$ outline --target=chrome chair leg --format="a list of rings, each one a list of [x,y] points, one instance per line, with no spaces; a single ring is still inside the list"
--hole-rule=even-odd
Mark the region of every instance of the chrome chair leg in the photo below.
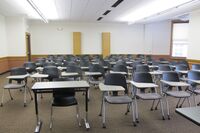
[[[76,106],[76,115],[79,128],[81,125],[80,116],[78,103]]]
[[[1,108],[3,106],[4,94],[5,89],[3,89],[1,101]]]
[[[195,94],[193,93],[192,95],[195,107],[196,105],[197,107],[196,101]]]
[[[189,97],[187,99],[189,107],[191,107],[191,103]]]
[[[169,105],[166,94],[165,95],[165,99],[166,103],[167,111],[168,120],[170,120],[169,109]]]
[[[162,118],[164,120],[165,120],[165,116],[163,108],[163,103],[162,99],[159,99],[161,108]]]
[[[130,112],[130,106],[132,105],[128,104],[127,105],[127,112],[126,110],[125,115],[129,114],[127,113]]]
[[[134,104],[133,101],[131,102],[132,116],[133,117],[133,125],[136,126],[136,117],[135,117]],[[129,104],[130,105],[130,104]],[[130,107],[130,106],[129,107]]]
[[[30,88],[28,86],[28,91],[30,95],[31,99],[32,101],[33,99]]]
[[[160,104],[160,99],[159,99],[154,109],[157,110],[158,108],[159,102]]]
[[[53,106],[51,104],[51,112],[50,116],[51,114],[50,119],[50,129],[52,129],[53,123]]]
[[[11,99],[12,101],[13,99],[13,98],[11,94],[10,89],[8,89],[9,95]]]
[[[135,105],[135,110],[136,122],[139,123],[138,116],[139,118],[138,109],[137,100],[136,95],[134,99]]]
[[[154,99],[150,110],[151,111],[153,111],[153,107],[154,107],[155,100]]]
[[[26,96],[27,90],[26,92],[26,87],[24,87],[24,107],[26,107]]]
[[[106,117],[105,119],[106,115],[106,102],[104,98],[103,103],[103,113],[102,118],[103,116],[102,121],[103,126],[102,124],[103,128],[106,128],[106,123],[105,125],[106,119],[105,121]]]

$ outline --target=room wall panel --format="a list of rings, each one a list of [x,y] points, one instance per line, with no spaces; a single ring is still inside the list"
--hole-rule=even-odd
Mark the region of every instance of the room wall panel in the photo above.
[[[80,55],[81,53],[81,32],[73,32],[73,54],[76,55]]]
[[[110,54],[110,32],[103,32],[102,35],[102,53],[103,57],[109,56]]]

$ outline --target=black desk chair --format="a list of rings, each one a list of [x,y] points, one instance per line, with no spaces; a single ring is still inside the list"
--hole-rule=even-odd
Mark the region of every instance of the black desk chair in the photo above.
[[[200,64],[192,64],[192,70],[200,70]]]
[[[32,101],[33,99],[31,93],[31,91],[29,87],[27,85],[27,80],[28,76],[24,77],[26,78],[20,78],[20,79],[18,78],[14,79],[16,78],[9,79],[9,83],[4,86],[2,97],[1,104],[1,106],[3,106],[4,96],[4,90],[7,89],[9,93],[11,100],[13,100],[13,98],[11,94],[10,90],[13,90],[20,89],[20,90],[24,88],[24,107],[26,107],[26,97],[27,89],[30,95]],[[13,76],[15,76],[26,75],[27,73],[26,69],[23,67],[15,67],[17,68],[12,68],[10,71],[10,75]]]
[[[42,58],[39,58],[38,60],[37,58],[35,62],[38,67],[43,67],[45,62],[46,62],[46,59]]]
[[[55,66],[46,66],[45,68],[44,66],[43,73],[43,74],[47,74],[48,76],[49,77],[45,78],[42,79],[46,79],[50,81],[53,81],[53,79],[58,78],[60,77],[60,73],[57,67]]]
[[[102,74],[98,75],[93,75],[89,76],[89,83],[93,85],[99,85],[100,82],[102,82],[105,75],[105,71],[103,67],[104,66],[102,66],[99,64],[91,64],[89,67],[89,72],[99,72]]]
[[[188,77],[189,81],[188,82],[191,86],[189,89],[190,92],[191,90],[193,98],[195,106],[198,105],[199,107],[200,103],[200,101],[197,105],[196,102],[195,95],[200,95],[200,88],[197,86],[200,84],[197,84],[189,80],[200,80],[200,72],[198,71],[189,71],[188,73]]]
[[[136,119],[138,122],[138,111],[137,102],[137,98],[144,100],[153,100],[153,102],[151,108],[151,112],[153,109],[155,100],[159,100],[158,104],[159,102],[161,107],[162,118],[163,120],[165,119],[164,116],[163,106],[162,97],[160,94],[158,94],[157,88],[141,88],[139,89],[135,87],[133,87],[133,94],[132,92],[135,101],[136,115]],[[150,73],[144,72],[138,72],[134,73],[133,81],[140,83],[153,83],[153,81]]]
[[[115,72],[125,72],[126,73],[125,76],[128,77],[128,71],[127,66],[122,64],[120,64],[116,65],[118,64],[114,65],[113,70]]]
[[[169,65],[159,65],[158,68],[159,71],[171,71],[171,69]]]
[[[24,66],[29,74],[31,74],[37,72],[36,69],[37,67],[35,63],[33,62],[26,62],[25,61]]]
[[[75,91],[72,89],[66,89],[60,88],[62,89],[54,89],[53,92],[53,98],[51,106],[51,110],[50,125],[50,129],[52,129],[53,123],[53,107],[63,107],[76,106],[76,115],[79,127],[80,126],[81,126],[79,111],[78,103],[76,98],[75,97]],[[65,78],[58,78],[56,79],[52,80],[54,81],[69,81],[69,79]]]
[[[71,76],[69,76],[75,80],[78,80],[82,79],[82,71],[80,67],[76,65],[68,65],[67,70],[66,68],[66,72],[77,72],[78,74],[79,75]]]
[[[112,85],[121,86],[125,89],[124,94],[119,95],[116,91],[111,94],[109,92],[107,96],[104,96],[103,105],[103,128],[106,128],[106,120],[105,116],[106,112],[106,103],[113,104],[127,104],[128,106],[131,105],[132,111],[133,122],[134,126],[136,126],[136,122],[134,112],[134,107],[132,98],[128,96],[128,90],[125,76],[122,74],[108,74],[105,76],[105,80],[104,84],[107,85]]]
[[[162,85],[161,83],[161,93],[163,93],[163,95],[164,95],[167,107],[167,111],[168,119],[170,119],[169,110],[169,105],[167,97],[168,96],[172,97],[177,98],[179,99],[177,104],[176,107],[176,108],[181,107],[182,107],[182,106],[186,98],[188,101],[189,106],[191,105],[190,102],[189,97],[191,96],[190,93],[187,92],[180,87],[176,87],[176,90],[173,90],[174,87],[171,87],[163,83]],[[162,78],[165,81],[176,82],[180,82],[179,78],[178,73],[174,72],[164,72]],[[180,102],[182,98],[183,99],[182,103],[179,105]]]
[[[149,66],[147,65],[137,65],[136,68],[135,72],[143,72],[147,73],[150,72]]]
[[[175,70],[178,71],[188,71],[189,69],[186,65],[182,64],[178,64],[178,66],[177,64]],[[179,73],[178,73],[180,78],[187,77],[187,74]]]

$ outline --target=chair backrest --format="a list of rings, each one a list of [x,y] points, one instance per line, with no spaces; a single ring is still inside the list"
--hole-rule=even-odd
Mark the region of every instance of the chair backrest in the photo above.
[[[200,72],[198,71],[192,71],[192,70],[188,72],[188,79],[195,80],[200,80]]]
[[[68,65],[67,69],[65,70],[68,72],[75,72],[79,73],[80,76],[82,73],[82,71],[80,67],[76,65]]]
[[[188,70],[188,67],[187,66],[183,64],[178,64],[180,65],[176,65],[176,70],[184,71]]]
[[[38,60],[37,58],[35,62],[39,64],[39,66],[43,66],[46,60],[43,58],[38,58]]]
[[[58,88],[57,89],[53,89],[53,97],[55,98],[60,97],[58,98],[63,97],[68,97],[75,96],[75,92],[74,89],[63,89],[59,88],[61,89]],[[68,78],[56,78],[54,79],[52,80],[54,81],[72,81]]]
[[[90,64],[88,60],[81,60],[80,62],[80,66],[83,67],[89,67]]]
[[[200,64],[192,64],[192,70],[200,70]]]
[[[10,70],[10,75],[23,75],[27,74],[27,72],[25,68],[23,67],[15,67]]]
[[[103,67],[99,64],[91,64],[89,67],[89,71],[92,72],[101,72],[103,76],[105,73],[105,71]]]
[[[45,62],[44,65],[44,67],[49,66],[56,66],[54,62]]]
[[[36,65],[34,62],[25,62],[24,65],[24,67],[27,67],[31,69],[35,70],[37,66]]]
[[[159,66],[158,70],[161,71],[171,71],[171,69],[169,65],[159,65]]]
[[[135,72],[133,77],[133,81],[141,83],[153,83],[152,77],[150,73],[144,72]]]
[[[45,68],[44,66],[43,73],[43,74],[47,74],[48,75],[48,79],[51,81],[55,78],[59,78],[59,74],[60,76],[58,68],[55,66],[46,66]]]
[[[128,94],[128,90],[125,76],[122,74],[115,73],[113,74],[108,74],[105,76],[105,80],[104,84],[107,85],[113,85],[122,86],[125,90],[125,94]],[[113,95],[117,95],[117,92],[113,92]]]
[[[124,65],[116,65],[118,64],[114,65],[113,70],[114,71],[120,72],[124,72],[128,73],[128,70],[126,66]]]
[[[143,62],[140,60],[136,61],[134,61],[132,65],[133,69],[134,72],[136,70],[136,66],[139,65],[143,65]]]
[[[120,60],[116,62],[116,65],[125,65],[126,66],[127,65],[125,61],[124,60]]]
[[[178,64],[182,64],[187,66],[188,70],[190,68],[188,62],[185,60],[181,60],[183,61],[179,61]]]
[[[150,70],[148,65],[137,65],[136,68],[135,72],[149,72]]]
[[[162,76],[162,79],[166,81],[179,82],[179,80],[180,82],[179,77],[177,72],[164,72]]]
[[[111,68],[111,64],[107,61],[101,60],[99,64],[103,66],[107,66],[109,70]]]

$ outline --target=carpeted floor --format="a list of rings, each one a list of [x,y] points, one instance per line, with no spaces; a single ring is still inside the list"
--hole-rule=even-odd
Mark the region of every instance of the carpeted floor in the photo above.
[[[161,117],[160,108],[156,111],[150,111],[150,107],[152,102],[148,101],[143,101],[139,100],[139,117],[140,123],[135,128],[132,124],[132,118],[131,113],[124,115],[126,109],[126,105],[107,105],[107,118],[106,116],[107,123],[107,128],[105,129],[102,128],[101,117],[98,116],[100,108],[101,100],[101,92],[97,89],[92,88],[90,95],[91,97],[89,103],[89,120],[91,128],[89,131],[86,131],[84,127],[78,127],[75,114],[75,107],[61,108],[54,108],[54,124],[52,132],[49,128],[50,112],[51,94],[43,94],[44,98],[39,100],[39,111],[43,124],[41,132],[43,133],[47,133],[51,132],[55,133],[67,133],[65,132],[74,133],[82,133],[86,132],[97,133],[132,133],[130,132],[139,133],[199,133],[199,127],[176,113],[175,112],[175,106],[177,99],[170,99],[171,120],[162,120]],[[28,103],[27,107],[23,107],[23,93],[18,90],[11,91],[15,100],[11,101],[9,100],[9,96],[7,91],[5,91],[5,100],[6,102],[3,107],[0,107],[0,133],[33,133],[36,123],[34,105],[34,101],[30,101],[29,95],[27,95]],[[80,105],[81,116],[85,115],[84,114],[84,97],[81,93],[77,93],[77,97]],[[2,95],[3,86],[7,81],[6,77],[9,74],[5,74],[0,76],[0,98]],[[184,106],[187,106],[187,102],[186,102]],[[28,86],[31,86],[30,82]]]

